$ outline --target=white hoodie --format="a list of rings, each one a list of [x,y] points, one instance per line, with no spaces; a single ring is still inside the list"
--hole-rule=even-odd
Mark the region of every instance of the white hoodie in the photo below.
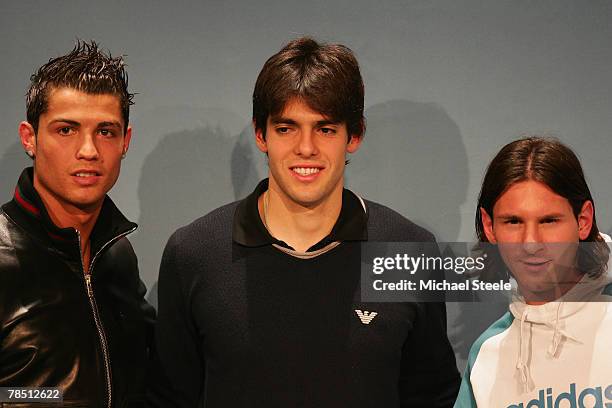
[[[455,407],[506,408],[612,408],[612,280],[609,273],[594,280],[586,276],[559,300],[542,305],[528,305],[519,297],[514,298],[509,311],[481,335],[472,347]]]

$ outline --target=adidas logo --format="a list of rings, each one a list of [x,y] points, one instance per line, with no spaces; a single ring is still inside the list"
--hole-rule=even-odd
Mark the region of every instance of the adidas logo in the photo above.
[[[376,317],[378,313],[377,312],[373,312],[358,310],[359,309],[355,310],[355,311],[361,322],[366,325],[370,324],[371,321]]]
[[[539,390],[537,399],[533,399],[526,403],[519,403],[510,405],[506,408],[554,408],[563,406],[573,408],[607,408],[612,407],[612,383],[605,388],[602,386],[585,388],[581,390],[577,388],[576,383],[571,383],[569,387],[569,392],[562,392],[557,394],[552,388],[548,388]]]

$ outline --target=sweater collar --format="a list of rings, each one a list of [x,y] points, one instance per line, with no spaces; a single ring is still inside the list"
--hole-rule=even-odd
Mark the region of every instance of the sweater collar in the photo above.
[[[238,244],[249,247],[256,247],[275,244],[288,249],[293,249],[288,244],[275,238],[269,233],[260,217],[258,207],[258,199],[268,188],[268,178],[260,182],[252,193],[238,204],[234,215],[233,228],[233,240]],[[368,240],[367,231],[367,224],[368,214],[363,200],[346,188],[342,190],[342,207],[338,218],[329,235],[308,249],[307,252],[316,251],[336,241],[364,241]]]

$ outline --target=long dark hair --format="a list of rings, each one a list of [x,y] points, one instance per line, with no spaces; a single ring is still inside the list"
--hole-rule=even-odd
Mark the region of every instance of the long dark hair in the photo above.
[[[493,208],[496,202],[503,193],[513,185],[521,181],[532,180],[543,183],[560,196],[565,198],[569,201],[575,217],[577,218],[585,202],[590,201],[595,206],[591,193],[585,179],[582,167],[578,158],[571,149],[554,138],[536,137],[528,137],[511,142],[504,146],[490,163],[487,169],[479,196],[476,211],[475,225],[477,236],[480,242],[488,242],[484,230],[481,212],[481,207],[493,218]],[[606,270],[610,250],[599,233],[594,212],[591,231],[587,238],[581,241],[598,243],[582,246],[578,254],[578,266],[581,271],[594,277],[598,276]]]

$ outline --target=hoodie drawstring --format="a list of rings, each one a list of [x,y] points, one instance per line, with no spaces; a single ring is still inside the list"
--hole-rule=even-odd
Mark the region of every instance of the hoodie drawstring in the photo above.
[[[554,331],[552,340],[551,344],[548,349],[548,353],[551,357],[555,357],[559,346],[561,342],[564,338],[571,340],[577,343],[581,344],[582,342],[572,334],[561,328],[560,321],[561,309],[563,302],[559,302],[557,309],[557,315],[556,320],[554,326]],[[550,328],[553,325],[547,324]]]
[[[556,354],[559,345],[561,341],[562,337],[559,327],[560,319],[560,313],[563,302],[558,302],[556,317],[551,345],[549,346],[548,351],[549,356],[554,357]]]
[[[519,371],[521,379],[521,383],[523,387],[523,392],[528,392],[530,387],[530,376],[529,369],[524,358],[524,346],[526,342],[524,338],[524,328],[526,320],[527,314],[527,307],[522,313],[520,326],[519,347],[519,358],[516,367]]]
[[[527,320],[528,308],[525,308],[521,314],[519,340],[519,355],[516,367],[519,371],[520,375],[520,381],[524,392],[531,392],[532,382],[529,367],[527,363],[529,346],[530,341],[526,338],[527,334],[525,332]],[[545,322],[547,326],[553,329],[552,341],[547,350],[548,355],[553,358],[556,358],[556,354],[564,337],[579,343],[581,342],[561,328],[561,310],[563,302],[558,302],[556,313],[556,318],[553,326],[552,322]]]

